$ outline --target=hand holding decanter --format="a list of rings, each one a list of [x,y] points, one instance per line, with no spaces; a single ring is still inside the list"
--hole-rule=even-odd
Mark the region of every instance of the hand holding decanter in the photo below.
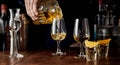
[[[60,6],[59,5],[58,1],[56,0],[42,0],[39,2],[41,3],[37,5],[39,5],[38,8],[38,17],[37,15],[38,19],[33,21],[33,22],[35,25],[46,24],[52,24],[54,17],[55,19],[58,15],[60,19],[61,17],[62,19],[63,15],[62,10]]]

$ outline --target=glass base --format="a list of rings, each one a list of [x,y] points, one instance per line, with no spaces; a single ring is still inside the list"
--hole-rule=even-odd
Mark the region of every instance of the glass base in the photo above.
[[[57,53],[52,53],[52,55],[66,55],[66,53],[64,52],[55,52]]]
[[[73,57],[77,59],[77,58],[81,58],[85,59],[87,57],[84,55],[82,55],[79,54],[79,55]]]
[[[23,55],[18,53],[18,54],[11,55],[8,57],[12,57],[21,58],[25,57]]]

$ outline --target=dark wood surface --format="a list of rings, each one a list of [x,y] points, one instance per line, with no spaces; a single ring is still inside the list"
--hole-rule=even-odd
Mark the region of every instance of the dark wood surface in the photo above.
[[[120,54],[118,50],[111,50],[109,54],[108,58],[105,59],[105,58],[98,59],[96,62],[88,62],[84,59],[77,59],[73,57],[78,54],[78,51],[69,49],[69,50],[64,51],[67,53],[65,56],[54,56],[50,54],[55,51],[53,50],[47,50],[31,51],[27,51],[21,52],[19,53],[24,54],[24,58],[18,59],[13,58],[9,58],[9,51],[5,51],[5,52],[4,54],[1,50],[0,55],[0,65],[120,65]]]

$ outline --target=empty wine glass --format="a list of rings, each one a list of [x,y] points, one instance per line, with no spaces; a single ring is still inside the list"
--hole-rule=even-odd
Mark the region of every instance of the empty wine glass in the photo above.
[[[81,58],[81,57],[85,58],[84,44],[84,41],[89,39],[90,37],[90,32],[89,27],[88,20],[89,19],[85,18],[80,22],[78,18],[75,20],[75,23],[73,33],[73,37],[75,41],[79,44],[80,44],[80,52],[78,56],[75,56],[75,58]]]
[[[61,51],[60,46],[61,41],[65,39],[66,35],[66,30],[65,23],[63,18],[61,19],[57,18],[56,17],[53,21],[51,29],[51,36],[53,40],[57,41],[57,50],[54,54],[53,52],[52,55],[66,55],[66,53]]]
[[[20,10],[21,9],[17,8],[15,9],[9,9],[10,13],[10,18],[9,25],[10,31],[9,29],[10,33],[10,57],[13,57],[20,58],[24,56],[21,54],[19,54],[18,49],[18,44],[19,46],[18,42],[19,44],[18,39],[18,34],[17,34],[21,27],[20,14],[19,16]]]

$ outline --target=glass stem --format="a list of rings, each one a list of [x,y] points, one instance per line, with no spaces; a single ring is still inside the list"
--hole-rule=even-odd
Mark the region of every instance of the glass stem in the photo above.
[[[80,55],[84,55],[84,51],[83,42],[81,42],[80,45]]]
[[[14,44],[14,54],[17,55],[18,54],[18,50],[17,41],[17,32],[15,30],[14,35],[15,36],[14,39],[15,43]]]
[[[60,41],[57,41],[57,53],[61,52],[60,45]]]

